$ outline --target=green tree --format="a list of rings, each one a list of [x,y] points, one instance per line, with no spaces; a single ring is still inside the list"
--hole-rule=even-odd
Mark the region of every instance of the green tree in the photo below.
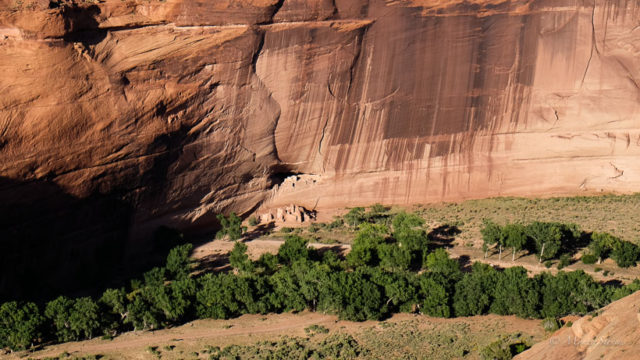
[[[453,305],[454,311],[456,316],[467,316],[484,314],[488,311],[493,299],[493,293],[496,286],[498,275],[496,270],[488,265],[477,262],[472,265],[472,272],[465,274],[461,280],[455,286],[455,291]]]
[[[499,243],[502,236],[502,228],[497,224],[490,220],[485,219],[483,222],[484,224],[481,230],[481,234],[483,238],[483,249],[485,253],[484,258],[486,259],[490,248],[495,246]]]
[[[616,289],[614,291],[612,294],[611,300],[614,301],[618,300],[635,292],[639,290],[640,290],[640,279],[635,278],[632,283],[626,285]]]
[[[98,306],[90,297],[84,297],[76,299],[71,299],[64,296],[61,296],[47,303],[45,310],[45,316],[52,321],[57,339],[62,342],[87,338],[91,338],[96,331],[100,329],[100,315]]]
[[[104,292],[99,301],[102,304],[107,307],[108,310],[119,317],[120,319],[124,319],[126,316],[126,293],[124,289],[108,289],[104,291]]]
[[[193,248],[193,245],[189,243],[172,248],[167,256],[166,265],[166,269],[172,279],[183,279],[189,276],[191,269],[191,264],[192,262],[189,255]]]
[[[44,322],[44,318],[40,314],[38,307],[33,303],[27,303],[21,304],[14,301],[3,303],[0,307],[0,348],[7,347],[14,351],[27,349],[33,346],[42,337],[41,328]]]
[[[589,245],[589,250],[591,254],[597,257],[599,265],[604,259],[609,257],[612,251],[616,244],[620,242],[621,240],[607,233],[594,232],[591,236],[591,242]]]
[[[375,320],[379,320],[383,314],[382,310],[384,306],[383,296],[380,288],[361,272],[357,271],[353,272],[342,272],[334,274],[333,280],[338,288],[338,297],[339,305],[338,314],[341,319],[353,321]]]
[[[624,268],[632,266],[635,266],[640,256],[640,248],[636,245],[630,242],[626,241],[620,241],[615,244],[615,247],[611,253],[611,257],[615,260],[618,266]]]
[[[293,270],[289,267],[283,267],[274,274],[269,277],[269,283],[271,284],[273,291],[270,295],[270,301],[277,310],[284,311],[303,311],[306,307],[306,302],[301,292],[297,277]]]
[[[266,274],[272,274],[277,270],[278,266],[278,258],[276,255],[269,253],[263,253],[259,258],[255,264],[255,266],[259,268],[257,271]]]
[[[238,315],[240,311],[239,303],[235,300],[234,291],[237,277],[230,274],[216,274],[208,273],[198,279],[199,286],[196,295],[196,309],[198,317],[202,318],[225,319]]]
[[[302,259],[308,259],[309,257],[308,240],[296,235],[288,235],[285,240],[285,241],[280,247],[278,251],[278,259],[280,263],[285,264],[291,264],[297,260]]]
[[[382,310],[383,313],[392,312],[410,312],[414,310],[414,306],[418,303],[419,290],[419,284],[415,275],[410,272],[401,271],[391,272],[385,271],[379,268],[371,268],[366,270],[372,282],[379,286],[383,290],[383,295],[386,299],[385,304]]]
[[[426,261],[426,267],[428,272],[440,274],[441,276],[454,282],[458,281],[462,276],[460,265],[457,261],[450,258],[448,253],[445,249],[439,248],[428,255]]]
[[[44,314],[53,324],[55,335],[58,341],[63,342],[75,340],[77,339],[71,327],[70,317],[73,310],[74,301],[65,296],[59,296],[59,297],[47,303]]]
[[[530,318],[537,317],[538,313],[537,309],[540,303],[540,291],[536,282],[530,279],[527,274],[527,270],[521,267],[512,267],[506,269],[502,272],[498,273],[496,285],[493,294],[494,299],[491,305],[490,312],[502,315],[509,315],[514,314],[523,318]]]
[[[424,273],[419,276],[420,294],[422,301],[420,305],[420,311],[431,316],[442,317],[446,318],[452,316],[451,307],[451,300],[453,283],[441,274],[437,273]]]
[[[560,249],[562,244],[561,241],[563,237],[563,233],[561,227],[554,223],[537,222],[537,221],[527,225],[526,230],[527,236],[533,240],[536,248],[538,250],[539,262],[552,258],[557,254]]]
[[[361,207],[356,207],[351,209],[348,213],[344,215],[344,220],[349,226],[353,227],[357,227],[364,222],[366,218],[365,213],[365,209]]]
[[[82,297],[75,300],[69,318],[69,323],[71,331],[73,332],[76,339],[91,339],[95,333],[100,330],[100,320],[101,316],[98,305],[89,297]]]
[[[229,256],[230,265],[235,269],[245,272],[249,272],[253,271],[253,262],[249,258],[249,257],[246,253],[248,248],[246,244],[240,242],[236,242]]]
[[[136,290],[128,296],[131,298],[127,305],[127,315],[124,321],[125,324],[129,324],[136,330],[150,330],[159,328],[161,325],[161,315],[153,305],[153,304],[145,299],[151,297],[144,292],[149,291],[147,287]]]
[[[363,223],[360,228],[353,242],[351,250],[346,256],[348,264],[353,267],[362,266],[375,266],[379,264],[378,246],[385,243],[386,237],[389,231],[386,225]]]
[[[400,248],[396,242],[391,244],[382,244],[378,245],[377,250],[378,255],[380,259],[380,266],[385,269],[390,271],[397,270],[407,270],[411,264],[412,258],[410,252],[404,248]]]
[[[609,302],[612,295],[612,290],[606,289],[581,270],[567,272],[560,272],[555,276],[545,273],[537,275],[534,279],[540,282],[541,286],[542,301],[541,314],[542,317],[557,317],[564,316],[568,314],[584,314],[589,311],[599,308]]]
[[[104,309],[100,312],[103,314],[103,322],[105,325],[105,331],[109,331],[112,335],[116,335],[118,329],[124,321],[127,315],[126,307],[127,303],[126,293],[124,289],[106,289],[97,303]]]
[[[144,280],[144,286],[149,287],[159,287],[164,286],[166,269],[162,267],[155,267],[148,271],[143,274]]]
[[[512,261],[515,261],[515,256],[516,252],[522,250],[526,244],[527,240],[527,237],[524,226],[520,224],[508,224],[502,228],[502,237],[504,240],[504,245],[512,248]]]
[[[411,266],[414,268],[421,268],[427,253],[429,240],[426,231],[422,228],[425,223],[424,219],[418,215],[413,213],[399,212],[393,219],[392,225],[393,227],[393,236],[398,242],[400,247],[411,255]]]
[[[243,233],[247,230],[242,225],[242,219],[233,212],[227,217],[221,214],[217,215],[217,218],[222,228],[220,229],[216,235],[216,237],[221,238],[228,235],[231,240],[237,240],[241,238]]]

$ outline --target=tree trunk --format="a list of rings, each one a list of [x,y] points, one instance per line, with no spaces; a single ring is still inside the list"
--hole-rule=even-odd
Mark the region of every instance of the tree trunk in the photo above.
[[[539,262],[540,263],[542,262],[544,251],[545,243],[543,243],[541,250],[541,252]]]
[[[516,250],[514,246],[512,253],[512,262],[515,261],[515,256]]]
[[[484,259],[486,259],[488,254],[488,250],[489,249],[485,250],[484,257]]]
[[[502,249],[502,245],[500,245],[499,248],[499,259],[501,262]]]

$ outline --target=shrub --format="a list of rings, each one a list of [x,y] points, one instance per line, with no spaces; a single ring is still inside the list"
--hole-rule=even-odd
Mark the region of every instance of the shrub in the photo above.
[[[312,233],[315,233],[319,231],[321,227],[321,225],[317,223],[313,223],[308,226],[307,230]]]
[[[260,222],[260,220],[254,216],[251,216],[248,220],[248,224],[251,226],[257,226]]]
[[[306,334],[325,334],[329,332],[329,328],[328,330],[325,326],[314,324],[304,329]]]
[[[344,225],[344,221],[342,218],[336,217],[333,221],[326,226],[327,230],[331,230],[339,228],[343,226]]]
[[[557,268],[558,270],[562,269],[567,266],[571,264],[571,258],[568,254],[564,254],[560,256],[560,260],[557,266]]]
[[[595,264],[597,260],[597,258],[595,255],[591,254],[584,254],[581,259],[584,264]]]
[[[488,345],[480,351],[480,357],[484,360],[510,360],[513,356],[510,348],[510,344],[501,339],[497,341],[493,342]]]
[[[348,213],[344,215],[344,220],[346,224],[352,227],[357,227],[362,223],[364,222],[366,218],[365,213],[365,209],[361,207],[356,207],[351,209]]]
[[[624,268],[628,267],[635,266],[637,261],[640,256],[640,247],[630,242],[626,241],[621,241],[616,244],[612,252],[611,256],[616,262],[618,266]]]

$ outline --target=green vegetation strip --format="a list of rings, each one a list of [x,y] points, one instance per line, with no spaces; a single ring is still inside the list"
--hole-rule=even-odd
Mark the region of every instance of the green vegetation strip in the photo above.
[[[417,312],[439,317],[467,316],[491,313],[502,315],[514,314],[524,318],[554,318],[569,314],[586,314],[638,289],[640,281],[621,287],[600,284],[582,271],[560,272],[555,276],[545,272],[530,278],[523,267],[513,267],[500,271],[488,265],[479,263],[463,267],[442,248],[432,249],[423,218],[415,214],[400,213],[392,215],[378,214],[377,209],[375,216],[363,216],[350,253],[343,259],[331,251],[321,251],[308,248],[308,241],[296,235],[289,236],[276,255],[265,253],[255,262],[246,255],[247,246],[240,242],[236,243],[230,257],[233,273],[207,273],[198,277],[191,277],[192,264],[189,259],[190,243],[170,250],[165,267],[155,268],[144,274],[144,279],[131,281],[130,287],[107,290],[97,301],[88,297],[73,299],[62,296],[46,304],[44,310],[32,303],[7,302],[0,306],[0,346],[16,350],[28,348],[38,343],[87,339],[100,334],[108,337],[134,329],[157,329],[200,318],[224,319],[245,314],[309,310],[338,315],[341,319],[357,321],[382,319],[396,312]]]

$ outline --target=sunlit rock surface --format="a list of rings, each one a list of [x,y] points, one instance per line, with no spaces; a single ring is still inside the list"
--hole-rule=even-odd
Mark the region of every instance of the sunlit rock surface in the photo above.
[[[91,2],[0,0],[0,208],[7,240],[22,236],[21,244],[41,242],[53,222],[57,228],[49,246],[70,259],[73,247],[96,251],[108,240],[91,240],[97,229],[108,237],[139,239],[147,237],[161,224],[193,232],[211,228],[218,212],[246,213],[296,204],[316,210],[381,202],[404,204],[505,195],[577,194],[604,191],[632,192],[640,187],[640,3],[630,0],[235,0],[98,1]],[[293,174],[312,179],[292,186],[276,186]],[[18,260],[30,249],[21,245],[12,250]],[[124,241],[126,250],[141,242]]]

